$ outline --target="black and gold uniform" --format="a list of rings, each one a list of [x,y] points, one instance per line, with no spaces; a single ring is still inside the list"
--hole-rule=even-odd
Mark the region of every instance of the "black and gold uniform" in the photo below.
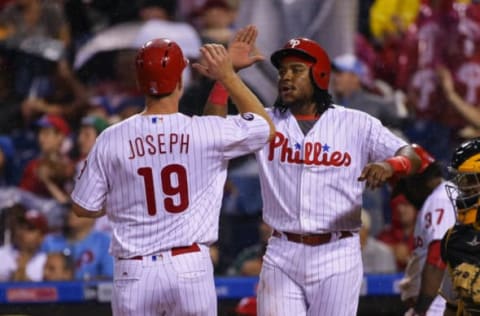
[[[480,195],[480,139],[473,139],[465,142],[455,150],[449,170],[453,177],[452,181],[454,186],[447,187],[447,192],[457,211],[457,224],[448,231],[442,240],[441,247],[441,257],[448,266],[449,278],[443,283],[451,283],[447,286],[442,286],[441,293],[446,287],[455,293],[446,296],[449,310],[456,309],[456,315],[471,316],[480,315]],[[451,301],[453,296],[455,300]]]

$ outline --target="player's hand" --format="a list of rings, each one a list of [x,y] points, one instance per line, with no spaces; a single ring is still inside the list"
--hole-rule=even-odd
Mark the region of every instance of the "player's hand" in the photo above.
[[[374,189],[380,187],[386,180],[390,179],[393,175],[394,171],[390,164],[386,162],[377,162],[373,163],[370,163],[365,166],[361,174],[358,179],[358,181],[366,181],[367,188]]]
[[[219,44],[204,44],[200,49],[202,56],[202,63],[195,63],[191,66],[198,71],[203,75],[211,79],[221,81],[234,73],[232,62],[228,53],[226,49],[223,45]]]
[[[231,58],[234,69],[237,71],[250,66],[257,62],[265,60],[265,58],[258,50],[255,46],[256,39],[258,34],[258,31],[256,27],[252,25],[249,25],[245,27],[238,30],[234,37],[233,41],[229,44],[228,49],[229,54]]]

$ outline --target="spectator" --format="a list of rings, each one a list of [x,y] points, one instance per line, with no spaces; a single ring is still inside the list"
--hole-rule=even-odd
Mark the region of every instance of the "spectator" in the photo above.
[[[26,0],[9,2],[0,14],[0,25],[3,25],[3,39],[8,43],[8,47],[12,47],[17,50],[14,55],[12,61],[14,66],[15,76],[15,92],[24,96],[28,94],[34,80],[45,76],[51,69],[52,61],[56,62],[65,57],[64,52],[66,47],[70,46],[70,31],[63,11],[63,7],[58,1]],[[20,53],[17,49],[21,49]]]
[[[377,42],[382,42],[387,38],[399,36],[404,33],[410,24],[413,23],[418,13],[420,4],[420,0],[375,0],[370,9],[370,31]]]
[[[67,194],[69,190],[68,185],[73,177],[74,171],[73,165],[69,159],[62,151],[62,147],[70,132],[70,128],[64,119],[59,116],[53,115],[45,115],[36,123],[40,127],[38,137],[41,152],[39,157],[30,161],[27,165],[21,178],[20,187],[41,197],[54,198],[61,203],[66,203],[70,200]]]
[[[74,263],[70,255],[67,255],[61,252],[53,252],[48,254],[46,260],[43,271],[43,281],[66,281],[73,280],[75,271],[74,270]]]
[[[385,125],[389,127],[401,127],[402,119],[397,113],[397,109],[394,101],[369,92],[363,87],[370,79],[368,76],[368,70],[365,64],[358,59],[355,55],[347,54],[335,58],[332,63],[333,73],[333,85],[334,103],[366,112],[380,120]]]
[[[398,271],[404,271],[407,263],[411,256],[414,246],[414,240],[413,235],[417,210],[405,197],[402,193],[394,196],[391,200],[392,223],[378,234],[377,239],[384,242],[392,248],[396,261]]]
[[[85,116],[81,122],[81,126],[79,131],[77,140],[79,155],[79,159],[76,164],[76,177],[80,176],[86,160],[88,154],[92,148],[95,143],[97,137],[104,129],[108,127],[108,122],[102,118],[97,116]],[[95,229],[106,232],[110,234],[111,229],[108,221],[106,217],[103,217],[96,220]]]
[[[76,175],[78,176],[80,171],[87,156],[94,144],[98,135],[109,125],[107,121],[101,117],[95,116],[87,116],[81,119],[81,125],[78,134],[77,140],[79,159],[76,165]]]
[[[33,210],[27,210],[20,205],[17,205],[10,209],[13,213],[11,230],[13,235],[12,244],[6,244],[0,248],[0,257],[2,261],[0,265],[0,281],[41,281],[43,274],[43,268],[47,255],[39,249],[48,229],[48,224],[46,219],[39,211]]]
[[[466,138],[472,138],[480,135],[479,128],[480,130],[480,109],[475,105],[468,102],[461,97],[455,89],[453,80],[452,75],[448,69],[444,67],[439,67],[437,72],[439,76],[443,91],[447,99],[453,108],[470,124],[476,129],[476,134],[462,134],[459,136],[463,136]]]
[[[93,229],[95,223],[95,219],[77,217],[72,211],[69,211],[66,225],[65,234],[58,233],[47,236],[41,248],[48,253],[55,252],[62,252],[67,255],[71,256],[75,264],[75,279],[80,280],[103,279],[109,279],[113,277],[113,260],[110,254],[108,253],[110,238],[107,234]]]
[[[0,136],[0,187],[12,186],[17,184],[17,168],[15,168],[15,159],[14,161],[15,153],[15,149],[12,141],[9,136]]]
[[[370,236],[371,218],[367,211],[363,209],[361,214],[362,224],[360,232],[360,240],[362,251],[362,260],[364,273],[392,273],[396,272],[396,264],[392,249],[384,243]]]
[[[232,26],[235,19],[235,8],[225,0],[208,0],[197,10],[196,15],[198,18],[199,30],[200,36],[203,43],[207,43],[212,42],[227,45],[234,33]]]

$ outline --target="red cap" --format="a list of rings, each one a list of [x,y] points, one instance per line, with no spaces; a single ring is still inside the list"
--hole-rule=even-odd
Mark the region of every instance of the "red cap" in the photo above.
[[[48,222],[46,218],[41,212],[37,210],[32,209],[27,211],[26,211],[24,215],[20,220],[20,224],[24,224],[31,228],[37,229],[41,231],[43,233],[47,233],[48,231]]]
[[[42,127],[47,127],[54,128],[66,136],[70,135],[70,128],[68,124],[61,116],[50,114],[41,117],[37,122],[37,126]]]
[[[244,297],[246,298],[242,298],[236,307],[235,311],[238,315],[247,316],[256,316],[257,314],[257,305],[256,298],[254,297]]]

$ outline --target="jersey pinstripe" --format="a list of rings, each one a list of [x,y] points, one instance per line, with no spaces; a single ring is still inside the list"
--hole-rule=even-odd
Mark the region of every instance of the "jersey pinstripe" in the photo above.
[[[382,125],[379,120],[365,113],[336,105],[323,113],[319,120],[305,136],[302,132],[294,116],[288,112],[283,115],[275,111],[269,111],[276,128],[275,138],[256,155],[259,162],[264,206],[264,219],[269,225],[278,230],[298,233],[339,231],[340,230],[360,230],[360,212],[362,201],[362,193],[366,183],[356,181],[365,165],[372,161],[380,161],[392,156],[401,147],[408,144]]]
[[[334,107],[325,111],[307,134],[303,134],[295,117],[288,110],[284,115],[274,111],[269,111],[276,128],[276,134],[273,140],[257,153],[264,205],[263,216],[265,222],[278,231],[303,234],[333,232],[331,240],[325,244],[313,246],[289,241],[284,235],[271,237],[264,258],[258,291],[258,316],[273,315],[277,316],[298,315],[340,315],[350,316],[356,314],[363,271],[358,231],[361,223],[360,216],[364,183],[357,180],[367,162],[380,161],[391,156],[407,143],[381,125],[380,121],[366,113],[334,105]],[[353,231],[353,236],[339,239],[341,229]]]
[[[218,235],[218,220],[228,160],[259,149],[267,142],[269,127],[265,120],[259,116],[249,113],[227,118],[210,116],[202,117],[190,117],[177,113],[168,115],[136,115],[103,131],[89,155],[82,174],[77,180],[72,196],[73,201],[88,210],[99,210],[106,206],[108,218],[112,225],[112,237],[111,254],[117,257],[127,257],[151,255],[176,247],[190,245],[194,242],[207,245],[215,241]]]

